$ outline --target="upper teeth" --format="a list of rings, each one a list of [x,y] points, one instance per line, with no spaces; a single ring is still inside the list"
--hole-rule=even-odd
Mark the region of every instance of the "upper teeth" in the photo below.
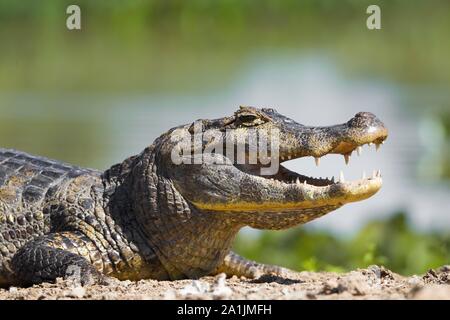
[[[350,164],[349,163],[350,158],[351,154],[350,152],[349,154],[345,154],[344,157],[346,165]]]
[[[299,154],[290,149],[290,153],[287,155],[283,155],[280,157],[282,161],[287,160],[291,160],[293,156],[294,157],[298,156]],[[383,141],[375,143],[373,142],[366,143],[371,147],[374,143],[377,151],[380,148],[381,144],[384,144],[384,141]],[[348,152],[350,153],[344,154],[344,159],[346,164],[348,165],[351,157],[352,151]],[[362,152],[362,146],[358,146],[353,150],[356,150],[358,156],[360,156]],[[316,166],[320,166],[320,157],[315,157],[315,162]]]
[[[320,162],[320,158],[319,157],[315,157],[315,162],[316,166],[319,166]]]
[[[358,157],[359,156],[360,156],[362,152],[362,147],[360,146],[359,145],[356,149]]]

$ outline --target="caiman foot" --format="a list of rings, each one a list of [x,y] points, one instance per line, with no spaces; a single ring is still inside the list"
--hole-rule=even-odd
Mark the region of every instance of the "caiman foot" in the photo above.
[[[14,256],[11,262],[11,266],[14,274],[14,282],[20,285],[29,285],[38,284],[44,282],[53,282],[58,278],[63,278],[69,281],[77,283],[83,286],[95,284],[108,284],[108,278],[100,272],[83,256],[67,249],[65,247],[70,239],[75,239],[76,234],[52,234],[40,237],[24,245]]]
[[[242,257],[234,252],[230,252],[225,258],[223,262],[214,272],[214,274],[224,273],[230,277],[234,275],[241,277],[241,276],[252,279],[257,279],[263,276],[276,276],[287,279],[298,279],[299,273],[295,271],[285,268],[279,266],[271,265],[264,264],[249,260]]]

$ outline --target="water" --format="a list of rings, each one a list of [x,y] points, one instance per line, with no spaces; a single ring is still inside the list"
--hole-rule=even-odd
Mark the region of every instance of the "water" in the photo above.
[[[239,105],[250,105],[262,107],[275,107],[279,112],[307,125],[329,125],[345,122],[361,110],[375,113],[386,124],[390,131],[389,138],[379,152],[364,146],[361,158],[353,155],[347,168],[342,156],[331,155],[322,158],[320,167],[316,167],[312,158],[299,159],[287,162],[289,168],[301,173],[313,176],[337,176],[341,168],[348,180],[359,178],[364,169],[368,175],[375,169],[381,169],[384,185],[378,194],[363,202],[348,205],[308,225],[313,228],[323,228],[340,233],[354,232],[368,220],[385,217],[399,210],[406,210],[414,226],[421,230],[443,229],[450,224],[450,216],[445,208],[450,208],[449,187],[435,181],[421,180],[419,173],[425,150],[428,146],[423,137],[428,132],[420,114],[414,113],[405,105],[410,98],[400,85],[369,78],[348,78],[332,60],[318,56],[295,56],[261,57],[250,60],[246,67],[224,87],[186,94],[82,95],[66,95],[37,93],[3,94],[0,103],[0,146],[15,148],[85,166],[105,169],[131,155],[138,153],[162,133],[174,126],[201,118],[216,118],[233,113]]]

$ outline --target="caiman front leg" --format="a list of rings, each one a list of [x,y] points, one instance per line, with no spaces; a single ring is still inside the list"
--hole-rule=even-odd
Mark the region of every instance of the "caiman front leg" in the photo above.
[[[78,277],[81,284],[86,285],[106,282],[106,278],[94,265],[98,266],[103,263],[100,253],[92,242],[80,232],[62,232],[42,236],[25,244],[14,256],[11,262],[11,266],[14,274],[15,282],[21,285],[28,285],[37,284],[43,282],[53,282],[59,277],[67,278],[74,277]]]
[[[264,264],[249,260],[231,251],[226,255],[222,264],[218,266],[213,274],[224,273],[228,276],[243,276],[248,278],[255,279],[259,278],[265,275],[273,275],[278,276],[284,278],[290,278],[294,277],[298,273],[289,269],[273,265]]]

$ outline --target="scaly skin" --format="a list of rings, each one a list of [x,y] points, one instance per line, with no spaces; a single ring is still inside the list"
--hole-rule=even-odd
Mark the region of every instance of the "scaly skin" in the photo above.
[[[149,278],[161,280],[191,278],[222,272],[256,278],[269,273],[287,277],[293,272],[280,267],[260,264],[245,259],[230,251],[234,237],[244,225],[260,229],[286,229],[315,219],[347,203],[365,199],[376,193],[381,186],[381,176],[349,182],[334,182],[328,179],[315,179],[292,172],[282,166],[278,172],[269,176],[260,175],[261,159],[255,164],[238,164],[235,158],[227,158],[225,150],[212,155],[223,164],[176,164],[171,159],[174,148],[185,143],[182,138],[193,134],[193,124],[187,124],[168,131],[142,152],[103,172],[81,168],[11,150],[0,149],[0,286],[33,284],[79,273],[82,284],[101,282],[109,277],[134,280]],[[216,120],[201,120],[203,133],[225,138],[225,134],[237,138],[246,137],[250,128],[255,128],[270,141],[272,128],[280,131],[279,160],[311,156],[318,158],[329,153],[348,155],[359,146],[369,143],[381,144],[387,138],[387,128],[371,113],[360,113],[345,124],[328,127],[305,127],[269,109],[241,107],[234,115]],[[203,150],[211,141],[207,141],[199,147]],[[250,156],[246,148],[245,157]]]

